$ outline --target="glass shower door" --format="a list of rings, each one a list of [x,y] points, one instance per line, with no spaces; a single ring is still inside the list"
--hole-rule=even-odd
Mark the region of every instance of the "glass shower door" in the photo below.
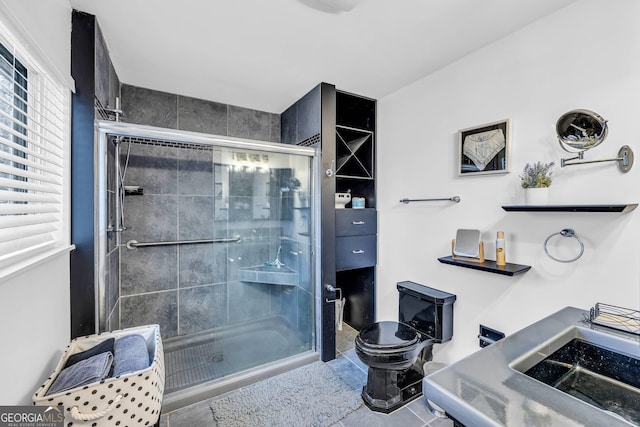
[[[218,146],[213,138],[198,139],[185,134],[184,141],[141,134],[108,140],[119,141],[118,151],[122,219],[119,252],[119,283],[113,281],[117,274],[109,274],[104,299],[109,317],[104,323],[111,329],[159,323],[164,344],[166,372],[166,393],[172,393],[315,350],[312,175],[313,149],[291,150],[267,144],[259,150],[256,144],[225,140]]]
[[[272,153],[222,148],[213,152],[213,195],[207,203],[213,206],[212,211],[196,209],[192,212],[200,219],[196,228],[179,224],[179,228],[198,229],[189,238],[205,235],[215,240],[210,246],[179,246],[180,296],[190,292],[198,294],[203,287],[214,286],[219,288],[216,296],[207,302],[205,294],[179,306],[178,335],[166,341],[167,391],[189,386],[194,383],[222,377],[314,349],[312,262],[310,203],[311,195],[310,158]],[[205,327],[186,329],[199,323]]]

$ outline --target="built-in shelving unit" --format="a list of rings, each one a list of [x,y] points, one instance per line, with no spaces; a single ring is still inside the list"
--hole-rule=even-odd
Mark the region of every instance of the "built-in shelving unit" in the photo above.
[[[353,94],[336,91],[335,155],[336,160],[335,180],[336,192],[350,192],[353,197],[361,197],[365,199],[365,209],[350,209],[348,204],[347,209],[337,209],[333,214],[335,221],[335,246],[336,287],[342,289],[345,302],[343,320],[358,331],[375,321],[375,272],[377,248],[377,218],[375,192],[376,179],[375,161],[376,101]]]
[[[607,205],[519,205],[501,206],[505,211],[522,212],[594,212],[617,213],[626,213],[635,209],[639,204],[609,204]]]
[[[374,161],[373,132],[359,129],[342,126],[336,126],[336,152],[337,158],[336,173],[338,177],[368,179],[373,179],[373,167]]]
[[[460,267],[468,268],[492,273],[509,276],[513,276],[526,273],[532,266],[508,263],[504,266],[498,266],[494,260],[486,260],[482,263],[465,261],[453,259],[452,256],[437,258],[442,263]]]

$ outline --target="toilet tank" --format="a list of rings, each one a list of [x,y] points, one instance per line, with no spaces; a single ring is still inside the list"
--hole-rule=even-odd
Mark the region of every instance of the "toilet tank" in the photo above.
[[[456,299],[456,295],[422,285],[409,281],[405,281],[397,283],[397,288],[399,292],[399,321],[409,325],[432,338],[438,343],[445,342],[451,340],[453,333],[453,305]]]

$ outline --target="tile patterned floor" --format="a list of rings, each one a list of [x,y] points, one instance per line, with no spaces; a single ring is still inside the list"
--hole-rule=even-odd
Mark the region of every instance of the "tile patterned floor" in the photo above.
[[[358,334],[358,331],[347,324],[343,322],[342,328],[336,331],[336,357],[339,357],[343,353],[349,351],[355,347],[355,339]]]
[[[365,406],[353,412],[337,423],[326,427],[453,427],[453,421],[437,418],[428,411],[424,397],[420,397],[409,404],[389,414],[384,414],[372,411]],[[338,332],[336,339],[336,359],[326,363],[351,387],[357,391],[361,391],[367,379],[367,368],[358,358],[355,353],[353,341],[358,332],[345,324],[342,331]],[[160,427],[194,427],[205,426],[206,420],[210,419],[210,414],[194,414],[188,407],[161,416]],[[261,427],[259,426],[246,426],[250,427]]]
[[[331,427],[406,427],[453,427],[453,421],[437,418],[428,411],[425,398],[421,397],[388,415],[372,411],[365,406],[352,413]],[[326,363],[355,390],[361,390],[366,381],[366,366],[356,357],[355,350],[351,349],[340,354],[336,359]]]

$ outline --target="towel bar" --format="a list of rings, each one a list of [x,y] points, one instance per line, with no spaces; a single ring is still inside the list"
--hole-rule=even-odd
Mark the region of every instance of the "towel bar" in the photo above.
[[[445,198],[441,198],[419,199],[411,199],[405,198],[400,200],[401,203],[407,204],[411,202],[433,201],[451,201],[457,203],[459,203],[461,200],[460,196],[451,196],[453,197]]]

